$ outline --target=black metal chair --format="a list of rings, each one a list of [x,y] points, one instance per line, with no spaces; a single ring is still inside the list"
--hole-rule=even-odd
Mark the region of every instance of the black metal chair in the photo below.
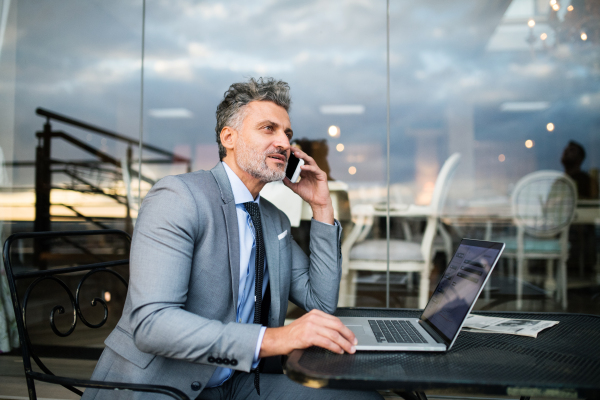
[[[59,337],[65,338],[71,335],[75,330],[78,320],[90,329],[100,328],[106,324],[109,314],[108,296],[94,297],[90,305],[95,308],[99,303],[103,309],[103,316],[100,322],[92,323],[83,316],[81,299],[83,286],[87,279],[96,274],[108,274],[127,288],[127,280],[114,269],[129,264],[128,258],[114,260],[121,255],[98,251],[99,246],[89,246],[89,236],[105,236],[97,239],[105,242],[110,235],[122,238],[127,249],[120,253],[127,254],[132,238],[126,233],[119,230],[99,230],[97,231],[78,231],[19,233],[11,235],[6,241],[3,248],[3,258],[15,312],[29,397],[32,400],[36,399],[35,380],[61,385],[80,396],[84,393],[75,387],[114,390],[128,390],[163,394],[179,400],[189,399],[186,394],[175,388],[165,386],[95,381],[56,376],[49,370],[35,352],[31,342],[27,324],[27,307],[34,291],[44,293],[39,289],[42,282],[57,284],[64,290],[70,301],[73,315],[70,327],[66,330],[57,325],[56,314],[65,314],[65,307],[59,304],[53,306],[49,314],[50,329]],[[34,240],[32,256],[37,269],[33,269],[28,266],[13,267],[12,246],[22,240]],[[76,255],[50,251],[52,242],[59,242],[77,249]],[[71,265],[76,258],[86,261],[97,261],[87,264],[64,267],[64,262]],[[43,372],[33,372],[31,358]],[[18,294],[17,287],[24,290],[24,295]],[[74,293],[69,286],[75,286]]]

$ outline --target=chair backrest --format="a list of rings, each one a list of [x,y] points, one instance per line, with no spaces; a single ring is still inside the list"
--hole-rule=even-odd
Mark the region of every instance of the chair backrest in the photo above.
[[[519,180],[512,194],[512,210],[515,224],[523,229],[530,235],[538,237],[552,237],[569,226],[575,215],[577,200],[577,190],[573,180],[560,171],[542,170],[527,175]]]
[[[453,176],[461,159],[461,153],[454,153],[446,160],[439,173],[435,184],[430,205],[433,213],[438,216],[442,213]]]
[[[114,304],[116,299],[115,292],[118,288],[112,281],[126,289],[129,282],[116,270],[129,264],[128,255],[131,239],[127,233],[119,230],[19,233],[11,235],[4,244],[3,256],[16,319],[30,399],[35,399],[35,387],[32,376],[38,379],[39,373],[32,372],[31,358],[46,375],[56,378],[43,362],[32,345],[30,328],[38,331],[43,328],[43,335],[51,332],[62,338],[66,338],[74,332],[78,321],[89,328],[96,329],[104,326],[109,318],[109,300]],[[75,381],[62,385],[76,394],[82,395],[81,391],[75,388]],[[92,261],[90,264],[73,266],[75,260]],[[16,254],[22,248],[34,250],[28,254]],[[49,317],[49,329],[44,327],[48,320],[39,318],[41,313]],[[98,274],[107,275],[113,279],[98,280]],[[37,310],[28,318],[28,306]],[[12,246],[21,241],[34,245],[25,245]],[[105,286],[106,292],[98,286],[99,282]],[[98,305],[102,305],[100,310],[91,310]],[[91,236],[102,236],[97,238],[92,241]],[[53,301],[68,303],[57,304]],[[120,299],[124,304],[124,295]],[[110,309],[114,310],[115,306],[111,305]],[[65,317],[57,316],[66,313]],[[41,336],[39,331],[35,336]]]

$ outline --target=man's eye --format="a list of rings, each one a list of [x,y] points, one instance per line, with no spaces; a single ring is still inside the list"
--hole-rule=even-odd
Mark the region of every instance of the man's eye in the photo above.
[[[271,126],[265,126],[265,129],[271,130],[272,132],[273,128],[272,126]]]

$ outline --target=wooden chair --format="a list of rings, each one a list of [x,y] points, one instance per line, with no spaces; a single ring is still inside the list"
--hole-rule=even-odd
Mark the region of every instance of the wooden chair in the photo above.
[[[28,306],[34,294],[39,295],[47,302],[46,294],[51,294],[45,284],[49,283],[61,289],[63,299],[68,299],[70,303],[66,308],[61,304],[54,305],[49,314],[49,326],[54,334],[62,338],[68,338],[75,330],[78,322],[91,329],[97,329],[104,326],[113,307],[114,301],[108,306],[108,296],[94,297],[91,301],[91,307],[101,306],[104,315],[99,322],[91,321],[88,308],[83,304],[84,292],[83,287],[87,280],[93,281],[98,273],[105,278],[111,278],[126,289],[128,284],[126,279],[115,270],[122,266],[128,266],[129,259],[116,259],[129,252],[131,238],[127,233],[117,230],[100,230],[98,231],[82,231],[19,233],[11,235],[6,241],[3,248],[3,257],[17,322],[25,374],[30,400],[37,399],[35,384],[36,380],[60,385],[81,396],[83,392],[77,388],[94,388],[110,390],[128,390],[163,394],[175,399],[189,400],[186,394],[175,388],[165,386],[76,379],[54,375],[39,357],[32,344],[28,327]],[[13,267],[13,245],[24,240],[34,240],[34,269],[30,265]],[[110,251],[101,252],[99,247],[87,243],[89,236],[105,243],[113,238],[120,238],[126,250],[116,256],[110,246],[104,248]],[[59,241],[75,248],[77,252],[67,254],[63,251],[50,251],[49,241]],[[72,313],[72,320],[67,330],[57,320],[57,314]],[[94,262],[82,265],[73,265],[75,259]],[[42,372],[33,371],[32,358]],[[103,292],[98,287],[94,287],[94,292],[99,295]],[[24,288],[24,294],[19,293],[18,288]],[[103,279],[101,283],[106,284],[109,280]],[[49,267],[49,263],[58,264]]]
[[[434,241],[440,225],[439,218],[443,208],[452,179],[461,157],[460,153],[455,153],[448,158],[442,167],[436,181],[431,203],[427,206],[420,206],[412,205],[407,208],[399,209],[390,208],[390,217],[421,217],[427,219],[426,227],[420,243],[402,240],[390,239],[390,272],[418,272],[420,276],[418,307],[424,308],[429,298],[429,276],[432,262]],[[377,209],[372,205],[360,205],[352,208],[352,215],[355,223],[354,227],[342,245],[343,266],[339,306],[354,306],[356,297],[356,271],[360,270],[373,271],[387,271],[387,239],[366,239],[372,227],[375,217],[385,217],[388,212],[384,209]]]

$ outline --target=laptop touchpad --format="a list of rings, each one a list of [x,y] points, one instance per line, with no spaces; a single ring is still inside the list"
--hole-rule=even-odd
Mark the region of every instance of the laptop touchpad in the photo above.
[[[363,335],[366,333],[363,326],[361,325],[346,325],[355,335],[356,336]]]

